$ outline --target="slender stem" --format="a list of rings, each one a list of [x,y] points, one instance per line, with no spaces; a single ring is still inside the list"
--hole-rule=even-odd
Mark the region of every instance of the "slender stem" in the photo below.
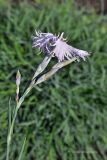
[[[14,126],[18,111],[25,98],[34,86],[35,80],[35,79],[40,73],[44,71],[45,67],[46,68],[52,57],[52,56],[48,57],[45,57],[43,61],[41,62],[36,71],[32,79],[31,83],[24,93],[22,97],[19,99],[18,100],[18,95],[16,98],[17,102],[14,115],[12,121],[11,125],[9,129],[9,132],[7,138],[7,147],[6,160],[9,160],[10,146],[12,137],[13,131]],[[18,93],[19,91],[19,87],[17,91]]]
[[[14,126],[18,111],[25,98],[31,90],[33,87],[33,83],[30,84],[30,85],[26,90],[23,95],[19,100],[15,109],[15,111],[11,125],[9,131],[7,139],[7,149],[6,160],[9,160],[10,146],[12,137],[13,131]]]
[[[11,138],[13,131],[13,129],[16,117],[17,116],[18,108],[16,107],[14,115],[11,126],[10,127],[9,133],[7,139],[7,151],[6,160],[9,160],[9,154],[10,150]]]
[[[62,62],[58,63],[52,67],[52,69],[48,72],[42,76],[36,81],[35,80],[36,76],[40,73],[45,69],[51,58],[50,56],[50,59],[46,60],[48,59],[46,57],[43,62],[40,65],[35,73],[30,85],[29,86],[26,90],[23,95],[17,102],[17,103],[13,117],[11,125],[9,129],[9,132],[7,138],[7,147],[6,160],[9,160],[10,146],[12,137],[13,131],[14,126],[18,111],[25,98],[32,89],[36,85],[43,82],[49,78],[58,71],[58,70],[72,62],[76,60],[76,58],[72,59],[73,60],[69,60]]]

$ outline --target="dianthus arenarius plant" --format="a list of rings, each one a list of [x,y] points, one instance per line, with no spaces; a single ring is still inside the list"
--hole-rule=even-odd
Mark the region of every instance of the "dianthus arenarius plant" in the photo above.
[[[12,121],[9,130],[7,138],[7,152],[6,159],[9,160],[10,147],[13,131],[15,120],[19,109],[25,98],[32,89],[33,88],[38,84],[39,84],[45,81],[53,75],[60,69],[65,66],[73,62],[73,61],[77,61],[81,58],[84,60],[90,54],[86,51],[80,50],[68,45],[65,38],[63,38],[63,32],[62,34],[57,36],[52,34],[53,33],[45,33],[37,32],[36,30],[36,36],[33,36],[33,46],[34,48],[38,48],[44,55],[45,57],[41,63],[38,66],[31,80],[31,82],[30,84],[21,97],[19,97],[19,90],[21,79],[21,75],[19,71],[17,72],[16,79],[16,106]],[[58,61],[48,72],[44,73],[42,72],[45,70],[49,63],[55,56],[58,60]]]

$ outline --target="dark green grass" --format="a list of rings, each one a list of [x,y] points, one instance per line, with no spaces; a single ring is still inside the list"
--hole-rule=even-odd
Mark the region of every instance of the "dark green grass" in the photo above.
[[[6,139],[8,127],[8,116],[11,112],[8,112],[9,102],[12,113],[13,113],[15,104],[15,76],[18,69],[20,70],[22,77],[22,81],[20,89],[22,94],[28,84],[36,68],[37,64],[39,64],[43,57],[34,49],[32,49],[31,35],[33,35],[36,28],[46,32],[58,33],[63,31],[68,38],[69,44],[70,44],[78,48],[86,50],[92,53],[87,62],[74,63],[64,68],[49,80],[35,88],[26,99],[22,107],[19,112],[16,122],[11,149],[11,160],[16,160],[19,154],[25,137],[27,138],[22,160],[91,160],[107,160],[107,16],[97,15],[94,13],[86,13],[82,10],[77,9],[69,3],[49,5],[37,5],[33,6],[23,3],[18,6],[0,6],[0,160],[4,160],[6,153]],[[55,63],[58,60],[54,60]]]

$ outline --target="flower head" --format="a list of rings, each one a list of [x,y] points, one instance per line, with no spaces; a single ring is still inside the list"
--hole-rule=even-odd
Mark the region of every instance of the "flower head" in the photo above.
[[[72,59],[73,57],[82,58],[84,61],[86,56],[87,57],[90,54],[87,51],[81,50],[73,47],[67,44],[66,39],[63,38],[63,33],[59,36],[60,35],[56,36],[51,33],[46,33],[36,32],[36,37],[33,37],[33,47],[37,47],[38,48],[44,53],[48,55],[51,55],[52,53],[53,56],[58,58],[58,61],[62,61],[66,59]]]
[[[53,44],[55,44],[56,40],[57,42],[58,37],[53,35],[52,33],[45,33],[37,32],[36,30],[36,37],[33,36],[33,47],[41,49],[39,50],[45,54],[50,55],[52,52],[54,47]]]

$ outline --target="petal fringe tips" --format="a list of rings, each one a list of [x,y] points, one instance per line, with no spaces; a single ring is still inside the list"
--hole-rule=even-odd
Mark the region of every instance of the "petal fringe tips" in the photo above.
[[[40,51],[44,53],[46,55],[50,56],[52,55],[53,57],[57,57],[58,61],[61,62],[59,61],[64,61],[65,59],[69,60],[73,58],[74,57],[78,58],[82,58],[84,61],[85,59],[89,54],[88,52],[83,50],[77,49],[71,46],[66,43],[66,39],[63,38],[63,32],[60,36],[58,35],[59,36],[54,35],[51,33],[45,33],[37,32],[36,30],[36,36],[33,36],[33,47],[40,49]]]

